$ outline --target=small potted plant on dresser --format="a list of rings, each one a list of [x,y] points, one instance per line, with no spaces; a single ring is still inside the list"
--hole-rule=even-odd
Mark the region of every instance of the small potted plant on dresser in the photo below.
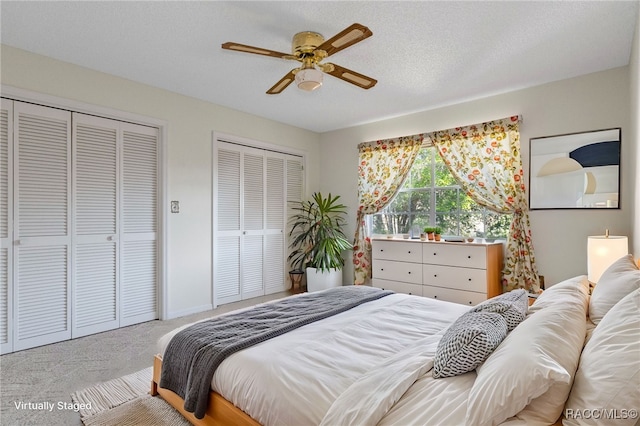
[[[433,241],[434,239],[434,233],[436,228],[432,227],[425,227],[424,230],[425,234],[426,232],[427,238],[428,240]]]
[[[289,218],[291,240],[289,246],[292,250],[287,259],[295,269],[304,270],[306,267],[307,287],[308,291],[312,292],[342,285],[342,267],[344,266],[343,251],[353,247],[344,233],[343,228],[346,223],[346,206],[338,202],[340,197],[329,194],[326,198],[321,193],[317,192],[312,195],[312,200],[294,202],[292,207],[294,214]]]
[[[440,227],[435,227],[434,230],[434,237],[435,241],[440,241],[441,239],[441,232],[442,232]]]

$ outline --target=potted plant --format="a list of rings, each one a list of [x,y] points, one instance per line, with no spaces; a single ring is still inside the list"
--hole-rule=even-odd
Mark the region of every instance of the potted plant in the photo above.
[[[433,227],[426,227],[425,226],[424,231],[427,235],[428,240],[432,241],[433,239],[434,241],[434,236],[435,228]]]
[[[325,198],[321,193],[317,192],[312,195],[312,200],[293,202],[293,208],[294,214],[289,218],[291,242],[289,246],[292,250],[288,257],[288,261],[296,270],[306,270],[308,291],[316,291],[342,285],[342,267],[344,266],[343,251],[353,247],[342,230],[346,222],[346,206],[338,202],[340,197],[329,194]]]
[[[440,227],[436,227],[435,229],[434,227],[434,237],[435,241],[440,241],[441,239],[441,232],[442,232]]]

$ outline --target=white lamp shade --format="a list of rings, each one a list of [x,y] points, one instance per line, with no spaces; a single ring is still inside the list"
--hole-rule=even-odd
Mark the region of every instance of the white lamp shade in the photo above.
[[[297,72],[295,76],[295,80],[297,84],[300,89],[308,91],[312,91],[318,88],[322,85],[323,77],[322,72],[316,69],[310,68],[306,69],[303,69]]]
[[[626,236],[588,236],[588,280],[593,283],[597,283],[605,270],[613,263],[622,257],[628,254],[628,240]]]

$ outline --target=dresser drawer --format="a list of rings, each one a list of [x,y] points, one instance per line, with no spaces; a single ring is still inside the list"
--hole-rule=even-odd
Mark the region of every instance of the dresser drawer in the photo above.
[[[373,278],[378,278],[388,280],[412,283],[417,284],[422,284],[422,273],[423,265],[419,263],[400,262],[387,260],[377,260],[373,263],[372,270],[372,274]]]
[[[372,243],[372,258],[375,259],[394,260],[399,261],[421,263],[422,261],[422,245],[419,241],[414,242],[402,241],[386,241],[374,240]]]
[[[397,293],[402,293],[411,295],[422,296],[422,285],[400,282],[373,278],[372,283],[373,287],[381,288],[381,289],[393,291]]]
[[[429,297],[434,299],[447,301],[472,306],[474,306],[487,299],[486,293],[480,293],[430,286],[425,285],[422,290],[424,297]]]
[[[428,243],[423,245],[423,263],[430,264],[453,266],[458,266],[472,268],[486,269],[487,265],[487,260],[486,247],[481,245],[446,243]]]
[[[481,293],[486,293],[487,289],[487,275],[486,270],[482,269],[465,268],[457,267],[434,265],[425,264],[423,267],[423,284],[434,286]]]

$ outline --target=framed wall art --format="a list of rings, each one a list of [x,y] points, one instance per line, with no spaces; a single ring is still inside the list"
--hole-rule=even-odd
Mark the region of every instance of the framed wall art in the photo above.
[[[530,138],[529,205],[530,210],[548,209],[620,209],[620,169],[621,147],[621,127],[576,133]]]

